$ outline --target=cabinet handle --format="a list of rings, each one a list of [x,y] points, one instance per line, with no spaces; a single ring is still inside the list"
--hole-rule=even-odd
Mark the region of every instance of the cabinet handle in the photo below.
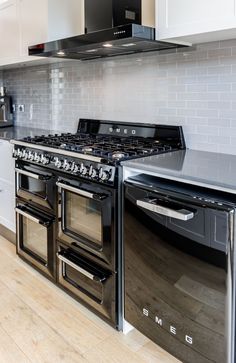
[[[139,206],[143,208],[152,212],[160,214],[168,217],[173,218],[180,220],[187,221],[193,218],[194,218],[194,213],[185,209],[173,210],[169,208],[164,207],[160,205],[146,202],[141,200],[137,200],[136,202],[137,206]]]

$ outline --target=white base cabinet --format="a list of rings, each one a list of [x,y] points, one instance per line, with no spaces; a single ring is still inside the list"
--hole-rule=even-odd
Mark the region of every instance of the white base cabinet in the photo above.
[[[236,38],[236,0],[156,0],[156,15],[158,39],[167,40],[174,39],[189,42],[194,44],[204,42]]]
[[[15,232],[16,227],[15,226],[15,174],[14,170],[15,164],[14,160],[12,157],[12,153],[13,145],[10,144],[9,141],[4,140],[0,140],[0,156],[1,154],[0,161],[0,224],[1,224],[12,231]]]
[[[30,45],[43,43],[49,41],[84,33],[84,0],[6,0],[0,0],[0,66],[31,61],[40,58],[28,56],[28,46]]]

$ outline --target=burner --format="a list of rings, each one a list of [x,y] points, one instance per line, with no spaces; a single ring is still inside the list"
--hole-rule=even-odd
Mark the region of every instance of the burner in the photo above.
[[[129,155],[128,153],[124,153],[120,151],[116,151],[112,153],[111,156],[113,160],[118,160],[128,157]]]
[[[82,148],[82,151],[85,153],[92,153],[94,151],[93,147],[87,146],[86,146]]]

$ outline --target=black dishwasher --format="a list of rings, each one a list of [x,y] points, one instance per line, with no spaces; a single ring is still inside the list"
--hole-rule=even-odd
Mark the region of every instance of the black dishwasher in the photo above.
[[[235,212],[236,198],[228,194],[188,185],[141,174],[128,179],[125,183],[124,228],[125,282],[125,320],[163,348],[182,361],[188,363],[234,363],[235,355],[235,271],[234,264],[235,260],[234,241]]]

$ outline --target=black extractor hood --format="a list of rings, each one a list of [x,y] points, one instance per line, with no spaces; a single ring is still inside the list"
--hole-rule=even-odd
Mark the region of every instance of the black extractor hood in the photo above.
[[[86,60],[131,54],[136,53],[165,50],[166,49],[173,49],[184,46],[182,45],[161,41],[157,41],[155,37],[155,29],[151,27],[145,26],[138,24],[131,23],[103,30],[96,31],[81,35],[75,36],[68,38],[35,45],[29,47],[29,55],[43,57],[53,57],[69,59]]]

